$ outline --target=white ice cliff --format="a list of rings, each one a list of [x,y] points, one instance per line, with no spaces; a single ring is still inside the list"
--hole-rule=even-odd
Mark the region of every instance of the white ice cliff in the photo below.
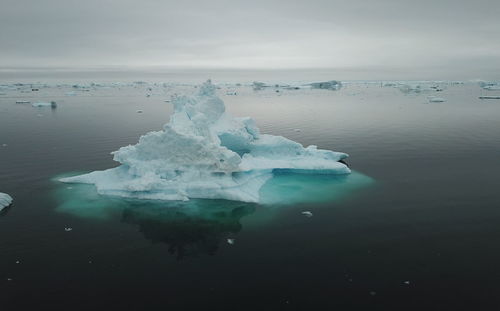
[[[259,191],[266,181],[273,177],[273,171],[279,170],[294,173],[321,174],[347,174],[351,172],[345,164],[338,162],[348,156],[342,153],[318,149],[314,145],[304,148],[301,144],[280,136],[261,134],[252,118],[234,118],[226,113],[224,102],[215,95],[216,88],[208,81],[199,88],[196,95],[178,97],[172,100],[174,111],[169,121],[161,131],[147,133],[141,137],[136,145],[130,145],[113,152],[114,160],[122,164],[115,168],[72,177],[62,178],[61,182],[94,184],[100,194],[149,199],[174,200],[185,200],[192,198],[224,199],[251,202],[259,202]]]
[[[0,192],[0,211],[2,210],[11,204],[13,200],[8,194]]]

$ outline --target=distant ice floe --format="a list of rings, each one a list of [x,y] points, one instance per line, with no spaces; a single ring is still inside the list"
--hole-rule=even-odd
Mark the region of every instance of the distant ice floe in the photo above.
[[[401,84],[398,86],[400,91],[403,93],[408,94],[413,93],[417,94],[422,93],[439,92],[443,91],[443,89],[440,85],[427,84],[421,83],[423,84]]]
[[[316,89],[324,89],[335,90],[339,90],[342,86],[341,82],[339,81],[332,80],[332,81],[321,82],[317,82],[311,83],[309,84],[311,88]]]
[[[342,83],[340,81],[332,80],[331,81],[304,83],[286,84],[288,83],[267,84],[263,82],[254,81],[252,85],[254,90],[261,90],[267,88],[273,88],[277,90],[281,89],[292,90],[296,90],[305,88],[314,89],[338,90],[342,87]]]
[[[178,96],[173,98],[174,113],[161,131],[147,133],[140,138],[138,144],[126,146],[112,153],[115,161],[122,164],[115,168],[72,177],[60,178],[61,182],[94,184],[99,194],[146,199],[175,200],[187,200],[191,198],[223,199],[250,202],[260,202],[260,189],[276,173],[290,173],[339,175],[351,173],[350,169],[339,161],[349,156],[344,153],[318,149],[314,146],[304,147],[300,144],[281,136],[261,134],[252,118],[234,118],[225,112],[225,106],[222,100],[216,96],[216,88],[209,80],[197,89],[197,93],[192,96]]]
[[[480,81],[479,84],[480,87],[486,90],[500,90],[500,82],[494,81]]]
[[[5,193],[0,192],[0,211],[12,204],[13,200],[11,196]]]

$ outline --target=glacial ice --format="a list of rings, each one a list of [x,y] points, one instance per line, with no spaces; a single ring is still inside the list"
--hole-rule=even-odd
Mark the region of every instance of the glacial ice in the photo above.
[[[209,80],[199,87],[197,93],[191,96],[177,96],[172,99],[174,110],[169,123],[165,124],[163,130],[149,133],[141,136],[137,144],[123,147],[112,153],[115,161],[122,163],[118,167],[77,176],[61,178],[60,182],[94,184],[99,194],[145,199],[174,200],[186,200],[192,198],[223,199],[250,202],[260,202],[260,189],[277,172],[312,174],[350,174],[350,169],[339,161],[349,156],[344,153],[318,149],[314,146],[304,147],[300,144],[281,136],[261,134],[253,119],[248,117],[234,118],[225,112],[225,106],[222,100],[216,96],[216,88]]]
[[[0,211],[2,210],[11,204],[13,200],[12,197],[5,193],[0,192]]]

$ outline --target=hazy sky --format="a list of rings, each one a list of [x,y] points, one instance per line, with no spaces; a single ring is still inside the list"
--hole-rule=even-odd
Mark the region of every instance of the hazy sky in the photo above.
[[[131,1],[127,0],[0,0],[0,68],[58,66],[56,67],[145,66],[231,68],[342,68],[352,70],[382,70],[398,72],[429,70],[438,74],[469,74],[470,78],[497,74],[500,70],[500,1],[424,0],[417,1],[399,0],[342,1],[332,0],[285,1],[259,0],[234,1],[166,0]]]

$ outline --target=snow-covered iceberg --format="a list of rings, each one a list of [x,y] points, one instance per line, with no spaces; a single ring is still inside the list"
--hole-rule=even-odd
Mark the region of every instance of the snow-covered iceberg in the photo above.
[[[1,193],[0,191],[0,211],[12,204],[13,199],[12,198],[12,197],[5,193]]]
[[[168,200],[187,200],[191,198],[225,199],[249,202],[260,202],[259,190],[273,176],[273,172],[283,172],[317,174],[350,174],[349,168],[339,161],[347,157],[348,154],[318,149],[315,145],[304,148],[301,144],[280,136],[261,134],[252,118],[234,118],[225,112],[225,106],[222,100],[216,96],[216,87],[208,80],[199,88],[197,93],[191,96],[179,96],[172,100],[174,111],[169,121],[161,131],[149,132],[141,137],[138,144],[126,146],[112,153],[115,161],[121,163],[119,167],[72,177],[60,178],[61,182],[94,184],[100,194],[137,198]]]

